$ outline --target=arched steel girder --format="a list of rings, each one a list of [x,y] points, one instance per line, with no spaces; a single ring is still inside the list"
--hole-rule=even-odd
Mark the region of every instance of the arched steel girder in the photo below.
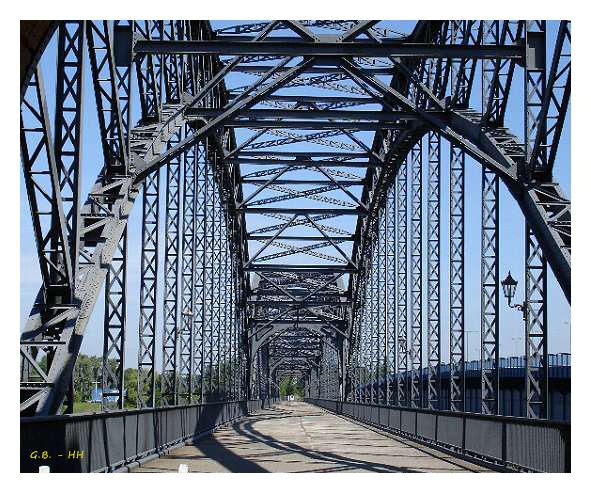
[[[72,297],[56,309],[46,307],[44,287],[40,290],[21,337],[21,355],[34,366],[34,362],[25,356],[31,347],[55,347],[52,362],[47,373],[35,368],[44,381],[20,388],[29,394],[21,404],[21,411],[33,407],[39,415],[54,414],[58,412],[69,385],[84,333],[120,240],[125,230],[132,207],[143,186],[143,182],[134,183],[134,170],[159,154],[173,136],[187,123],[182,105],[164,104],[162,108],[162,118],[155,122],[140,122],[138,127],[130,130],[130,153],[125,158],[125,169],[112,169],[105,165],[92,188],[86,203],[81,208],[80,215],[84,220],[79,232],[81,242],[91,246],[92,252],[85,255],[85,266],[81,268],[75,284],[71,282]],[[22,97],[29,81],[35,72],[35,68],[44,48],[59,22],[58,21],[39,27],[29,26],[33,33],[42,28],[44,36],[30,37],[36,44],[31,43],[29,62],[21,66]],[[241,199],[241,188],[233,187],[233,201],[229,204],[225,193],[222,203],[232,211],[232,204]],[[220,139],[209,139],[210,152],[221,154],[223,146]],[[216,170],[216,179],[225,174],[227,183],[233,183],[230,169]],[[233,146],[233,134],[229,133],[224,143]],[[232,247],[240,251],[242,242],[234,240]],[[112,58],[107,62],[113,66],[114,62]],[[106,57],[114,57],[108,51]],[[185,95],[184,99],[190,99],[190,95]],[[231,234],[240,233],[234,229]]]
[[[273,372],[281,368],[292,369],[296,368],[301,370],[310,369],[314,367],[318,367],[318,364],[310,359],[295,358],[291,358],[283,357],[270,365],[270,374],[273,375]]]
[[[323,327],[319,327],[311,325],[307,325],[304,323],[300,326],[296,327],[292,324],[283,323],[281,324],[272,325],[260,335],[257,331],[250,336],[251,358],[252,359],[258,350],[265,345],[270,343],[274,339],[295,328],[299,330],[304,330],[321,338],[322,339],[326,339],[327,343],[334,349],[338,351],[339,343],[338,338],[333,335],[330,331]]]
[[[295,328],[298,332],[307,332],[318,337],[317,347],[322,353],[318,355],[306,355],[301,353],[306,353],[306,342],[296,342],[297,348],[286,347],[279,360],[274,361],[270,364],[269,377],[272,378],[275,370],[280,364],[289,365],[297,364],[297,362],[304,362],[308,369],[319,368],[324,344],[334,350],[337,355],[337,359],[341,375],[344,371],[345,365],[345,359],[347,352],[346,337],[340,333],[334,333],[326,327],[311,326],[304,323],[297,327],[292,324],[282,324],[272,325],[258,340],[254,334],[250,346],[251,353],[250,362],[250,368],[252,368],[256,357],[257,351],[265,346],[269,347],[269,357],[272,358],[271,347],[273,341],[280,340],[282,336],[292,336]],[[281,348],[273,348],[276,350]],[[300,336],[293,336],[297,338]]]
[[[550,182],[546,183],[528,179],[520,173],[518,167],[523,157],[512,158],[506,155],[488,133],[498,134],[493,128],[488,132],[458,113],[451,112],[450,119],[455,119],[455,128],[466,130],[465,137],[445,129],[443,121],[439,120],[436,129],[445,138],[456,145],[484,167],[495,172],[503,181],[521,209],[524,216],[532,228],[568,301],[570,302],[571,267],[570,236],[570,201],[565,197],[558,184]],[[372,201],[368,208],[367,217],[360,219],[369,223],[374,218],[383,193],[392,182],[413,145],[425,136],[433,127],[412,122],[407,129],[401,131],[397,139],[391,146],[389,152],[389,169],[385,169],[372,191]],[[359,253],[364,252],[364,242],[370,240],[366,234],[359,243],[360,248]],[[519,152],[518,145],[514,138],[513,152]],[[510,134],[504,132],[503,139],[511,138]],[[364,196],[368,195],[364,189]]]
[[[85,270],[83,280],[76,285],[72,305],[57,316],[43,323],[38,309],[34,307],[21,338],[21,346],[25,345],[58,324],[63,324],[53,363],[47,373],[48,381],[53,384],[43,389],[26,402],[27,407],[37,402],[37,414],[54,414],[58,409],[64,397],[82,341],[84,333],[105,279],[108,270],[126,225],[134,203],[144,183],[133,184],[133,176],[126,176],[110,180],[105,186],[102,175],[95,184],[86,203],[82,209],[82,215],[90,216],[95,197],[106,193],[118,196],[109,209],[109,214],[86,227],[86,233],[105,240],[97,243]],[[169,123],[167,129],[163,131],[159,128],[157,133],[137,144],[136,148],[146,148],[144,153],[132,153],[130,167],[158,153],[185,122],[180,113],[178,118]],[[82,232],[83,238],[85,233],[83,228]]]
[[[444,102],[431,95],[431,99],[437,107],[435,111],[425,110],[414,103],[404,95],[373,77],[364,73],[352,61],[341,57],[336,63],[357,82],[361,85],[365,84],[378,93],[378,98],[383,106],[394,111],[399,109],[413,113],[421,123],[411,130],[413,123],[401,130],[399,135],[408,137],[410,132],[423,135],[433,129],[450,142],[456,145],[483,166],[493,171],[501,177],[515,198],[535,233],[566,296],[570,301],[570,252],[569,233],[563,233],[569,228],[568,221],[562,221],[558,228],[554,227],[555,216],[569,216],[570,205],[556,184],[549,185],[528,178],[524,164],[524,153],[522,147],[508,131],[498,128],[481,127],[479,113],[469,110],[455,110],[447,108]],[[238,102],[209,120],[191,136],[173,148],[140,167],[135,180],[139,181],[193,144],[236,118],[276,89],[316,63],[316,59],[312,57],[289,69],[260,92]],[[389,163],[377,183],[384,183],[382,176],[394,177],[398,167],[408,151],[408,139],[398,139],[381,157],[383,163]],[[375,210],[376,198],[382,197],[379,189],[374,189],[372,205],[368,208],[370,213]],[[553,198],[548,200],[542,199],[548,194]],[[550,210],[557,207],[561,209],[557,212]]]

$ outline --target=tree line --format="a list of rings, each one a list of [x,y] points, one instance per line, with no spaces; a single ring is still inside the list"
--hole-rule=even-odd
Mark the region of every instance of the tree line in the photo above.
[[[103,360],[101,356],[95,356],[80,354],[77,359],[73,374],[74,402],[89,402],[92,398],[92,393],[95,388],[102,389],[103,385]],[[203,385],[205,390],[205,396],[208,401],[225,400],[229,397],[232,382],[231,368],[238,372],[237,363],[231,366],[229,362],[222,362],[206,369]],[[126,368],[123,376],[125,400],[124,404],[125,408],[136,408],[138,395],[138,370],[134,368]],[[155,405],[159,406],[161,402],[161,374],[155,371]],[[199,400],[201,387],[201,377],[197,376],[195,387],[196,391],[195,398]],[[47,355],[44,355],[39,364],[43,370],[47,372]],[[114,373],[117,366],[115,359],[109,359],[108,363]],[[144,393],[148,395],[149,387],[147,382],[144,387]]]
[[[304,398],[304,385],[303,381],[299,378],[295,377],[284,376],[280,381],[279,386],[280,396],[285,397],[291,395],[300,398]]]

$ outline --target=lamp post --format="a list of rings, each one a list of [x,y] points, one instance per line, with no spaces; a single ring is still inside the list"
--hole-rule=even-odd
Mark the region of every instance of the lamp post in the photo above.
[[[512,300],[515,294],[516,289],[518,282],[512,278],[510,271],[507,276],[501,283],[504,295],[507,300],[509,307],[519,309],[523,314],[523,320],[527,320],[527,307],[525,301],[520,304],[512,304]]]

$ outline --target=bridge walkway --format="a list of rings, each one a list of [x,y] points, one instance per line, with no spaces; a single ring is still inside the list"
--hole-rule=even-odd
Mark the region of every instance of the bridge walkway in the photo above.
[[[191,445],[173,450],[170,454],[135,468],[130,472],[177,472],[179,464],[187,464],[190,472],[489,472],[490,470],[411,441],[374,430],[330,413],[310,404],[297,401],[290,401],[277,404],[220,429]]]

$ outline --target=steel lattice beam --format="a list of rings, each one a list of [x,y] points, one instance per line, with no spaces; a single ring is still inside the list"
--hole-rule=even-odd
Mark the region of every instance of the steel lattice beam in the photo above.
[[[441,377],[440,373],[441,355],[440,280],[440,201],[441,191],[440,187],[441,181],[440,175],[441,157],[441,141],[439,135],[431,132],[428,136],[428,186],[427,209],[428,216],[427,221],[427,280],[428,328],[427,332],[428,338],[427,358],[428,362],[428,370],[427,407],[431,409],[439,409],[441,396]]]
[[[548,384],[548,326],[547,303],[547,263],[540,246],[530,228],[526,224],[525,237],[525,300],[523,308],[525,312],[525,341],[526,371],[525,379],[526,405],[526,416],[530,418],[538,418],[547,419],[549,415]]]
[[[337,56],[415,58],[454,58],[469,57],[483,59],[507,58],[521,61],[524,57],[524,48],[513,45],[507,45],[468,47],[457,45],[442,46],[438,44],[426,44],[382,41],[380,45],[361,40],[334,42],[308,41],[291,38],[277,38],[256,42],[250,37],[241,39],[236,36],[229,37],[219,37],[214,41],[204,40],[182,41],[169,41],[135,40],[133,50],[135,55],[159,54],[226,55],[273,55],[296,56]]]
[[[180,259],[180,229],[181,207],[181,160],[180,156],[167,164],[166,183],[166,206],[165,239],[163,315],[162,359],[161,394],[164,405],[177,405],[177,388],[179,375],[177,366],[179,306],[179,287],[178,278]],[[182,134],[180,129],[168,145],[174,145],[180,141]]]
[[[465,157],[464,152],[451,144],[449,153],[450,157],[450,308],[450,375],[449,379],[450,391],[450,410],[455,411],[465,411],[465,340],[464,307],[465,294],[464,281],[464,272],[465,266],[464,259],[465,243],[464,239],[465,229],[465,176],[464,172],[465,164]]]

